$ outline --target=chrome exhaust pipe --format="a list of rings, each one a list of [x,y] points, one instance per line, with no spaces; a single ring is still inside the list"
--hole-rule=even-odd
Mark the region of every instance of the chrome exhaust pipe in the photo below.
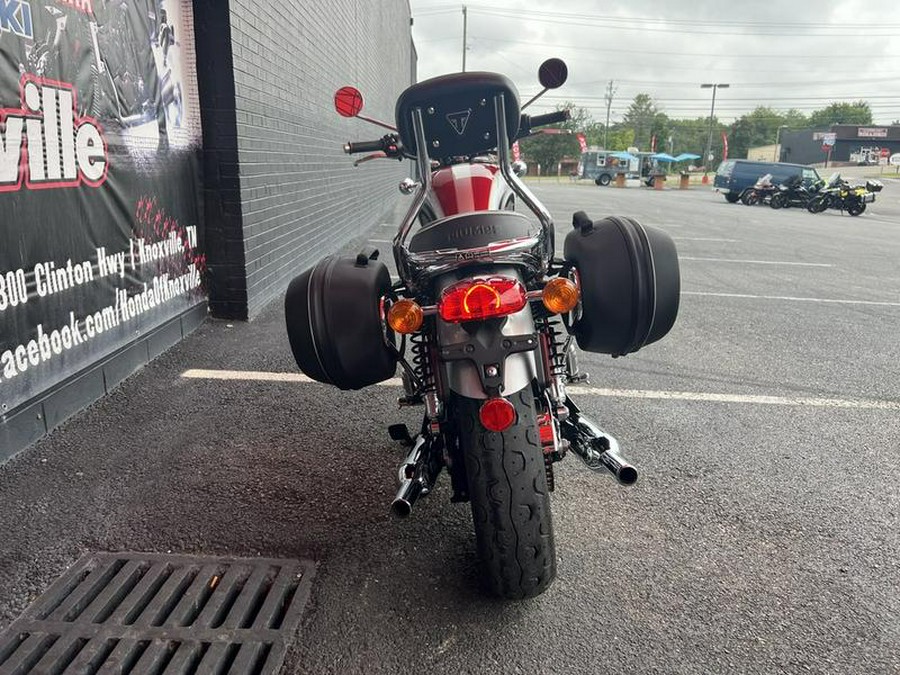
[[[588,468],[596,472],[607,471],[622,485],[627,486],[633,485],[638,479],[638,470],[619,454],[619,445],[616,439],[602,430],[588,418],[569,400],[566,404],[570,410],[570,416],[560,424],[562,434],[570,441],[572,449],[584,462]]]
[[[434,438],[420,435],[414,441],[412,449],[397,471],[400,485],[390,508],[391,514],[398,519],[404,519],[410,516],[414,505],[419,498],[428,494],[433,488],[435,479],[440,470],[440,464],[434,465],[432,449]]]

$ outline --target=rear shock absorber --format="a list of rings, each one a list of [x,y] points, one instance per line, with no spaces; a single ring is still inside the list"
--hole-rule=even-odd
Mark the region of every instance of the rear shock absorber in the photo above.
[[[434,351],[431,337],[427,328],[410,336],[413,371],[420,384],[420,390],[416,396],[425,403],[427,418],[432,425],[436,425],[442,413],[442,405],[437,386],[435,374]]]

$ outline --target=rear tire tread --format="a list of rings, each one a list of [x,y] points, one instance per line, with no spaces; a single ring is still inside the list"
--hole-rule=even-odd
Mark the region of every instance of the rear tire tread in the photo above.
[[[477,546],[484,574],[492,593],[507,599],[522,599],[538,595],[551,584],[556,574],[556,559],[545,467],[535,419],[533,396],[529,387],[510,398],[516,409],[518,421],[503,433],[487,432],[478,421],[478,411],[481,401],[459,397],[457,405],[460,425],[460,443],[465,459]]]

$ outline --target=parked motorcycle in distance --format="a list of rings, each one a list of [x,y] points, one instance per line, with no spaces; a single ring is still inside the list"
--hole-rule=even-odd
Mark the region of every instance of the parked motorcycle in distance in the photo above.
[[[767,173],[757,179],[756,183],[742,191],[740,195],[741,202],[745,205],[750,206],[769,203],[771,197],[777,190],[777,186],[772,183],[772,173]]]
[[[792,206],[801,207],[806,207],[810,201],[824,185],[823,181],[818,181],[809,185],[804,182],[802,176],[795,176],[788,181],[778,186],[774,193],[770,196],[769,205],[774,209],[787,208]]]
[[[616,440],[585,415],[567,393],[567,385],[587,378],[578,367],[576,344],[583,350],[620,357],[665,337],[677,318],[680,283],[676,245],[665,232],[617,215],[595,220],[576,212],[560,258],[555,255],[553,217],[511,169],[510,145],[539,126],[564,121],[567,111],[528,116],[513,82],[497,73],[467,72],[437,77],[411,86],[398,96],[395,126],[390,133],[378,140],[347,143],[346,153],[372,153],[369,158],[410,158],[416,162],[419,180],[405,179],[399,187],[413,198],[392,245],[399,278],[393,281],[375,249],[365,249],[355,256],[329,256],[291,281],[285,299],[286,324],[292,351],[301,370],[312,378],[345,389],[359,389],[391,378],[399,365],[403,384],[402,406],[423,405],[425,413],[416,435],[400,424],[389,427],[390,436],[408,445],[408,455],[399,468],[400,487],[390,509],[398,519],[409,516],[418,499],[430,493],[443,470],[449,474],[453,502],[470,502],[483,579],[494,594],[510,599],[534,596],[544,591],[556,577],[556,553],[549,495],[555,485],[554,465],[572,451],[592,470],[610,475],[626,486],[637,481],[637,470],[622,457]],[[560,59],[544,62],[538,74],[545,91],[563,85],[568,71]],[[362,99],[357,89],[343,88],[335,98],[340,113],[361,118]],[[502,193],[508,187],[538,220],[505,208]],[[425,208],[435,216],[413,233],[413,228]]]
[[[822,190],[808,202],[807,209],[812,213],[820,213],[830,208],[839,210],[853,216],[861,215],[866,209],[868,204],[875,202],[875,194],[883,189],[883,184],[876,180],[868,180],[864,186],[860,185],[851,186],[848,181],[842,178],[840,172],[834,172]]]

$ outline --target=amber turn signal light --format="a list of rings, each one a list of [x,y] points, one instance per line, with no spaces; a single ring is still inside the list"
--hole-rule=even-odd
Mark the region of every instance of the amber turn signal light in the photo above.
[[[558,314],[572,311],[577,306],[579,299],[579,292],[577,287],[574,282],[569,279],[561,277],[557,277],[549,281],[545,286],[542,292],[542,300],[545,307],[551,312]]]
[[[407,299],[402,299],[392,304],[388,312],[387,320],[390,327],[395,331],[402,334],[410,334],[416,332],[421,328],[424,318],[424,314],[422,309],[418,304],[411,300]]]

